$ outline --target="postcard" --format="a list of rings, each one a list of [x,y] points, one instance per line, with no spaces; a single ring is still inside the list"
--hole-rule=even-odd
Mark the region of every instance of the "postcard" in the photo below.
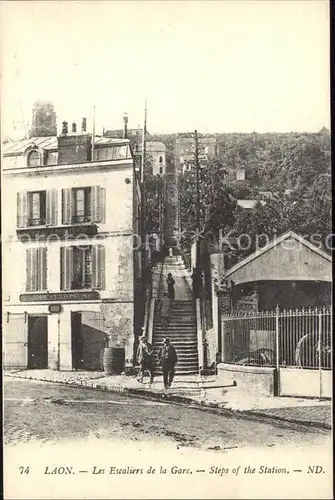
[[[4,496],[5,500],[56,499],[332,499],[332,315],[331,302],[333,238],[331,220],[332,203],[329,46],[330,4],[324,0],[278,1],[66,1],[5,1],[1,3],[2,27],[1,151],[2,155],[2,333],[4,389]]]

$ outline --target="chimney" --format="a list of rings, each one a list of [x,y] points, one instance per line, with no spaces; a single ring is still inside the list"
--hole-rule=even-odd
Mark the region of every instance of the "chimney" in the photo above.
[[[86,118],[84,117],[82,118],[81,131],[84,133],[86,133]]]
[[[58,144],[58,164],[84,163],[85,162],[91,161],[92,151],[92,138],[88,133],[77,134],[77,126],[75,122],[72,123],[72,133],[68,135],[68,122],[64,121],[62,124],[62,134],[58,136],[57,140]],[[85,127],[86,129],[86,123],[84,123]]]
[[[68,133],[68,122],[64,121],[62,123],[62,135],[67,135]]]
[[[128,138],[128,129],[127,131],[128,118],[127,113],[125,113],[123,118],[124,122],[124,127],[123,138]]]

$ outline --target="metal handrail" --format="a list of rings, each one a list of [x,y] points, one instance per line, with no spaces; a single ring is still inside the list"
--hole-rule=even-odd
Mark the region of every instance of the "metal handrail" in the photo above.
[[[204,354],[203,337],[203,333],[201,315],[201,305],[200,300],[198,297],[195,302],[196,308],[196,314],[197,336],[197,345],[198,351],[199,367],[199,371],[204,368]]]

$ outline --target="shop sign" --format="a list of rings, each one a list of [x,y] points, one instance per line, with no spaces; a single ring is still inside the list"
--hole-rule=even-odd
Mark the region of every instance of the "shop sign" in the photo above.
[[[20,295],[20,302],[51,302],[55,301],[59,302],[64,301],[77,301],[96,300],[100,299],[100,294],[96,291],[90,291],[84,292],[69,292],[47,293],[25,293]]]

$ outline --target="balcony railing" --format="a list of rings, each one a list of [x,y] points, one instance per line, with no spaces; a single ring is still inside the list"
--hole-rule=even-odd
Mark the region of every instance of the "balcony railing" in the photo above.
[[[73,215],[71,219],[72,221],[72,223],[88,223],[92,221],[92,219],[91,215]]]
[[[30,227],[35,226],[39,226],[46,225],[46,220],[44,216],[44,218],[40,217],[38,218],[28,218],[28,226]]]
[[[84,281],[80,280],[76,280],[71,282],[71,288],[72,290],[91,289],[92,287],[92,280],[88,280]]]

